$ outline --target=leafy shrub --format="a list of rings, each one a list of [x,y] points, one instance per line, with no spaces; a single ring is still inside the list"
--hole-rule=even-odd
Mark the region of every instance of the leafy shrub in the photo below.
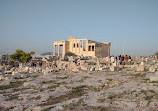
[[[66,52],[66,54],[64,55],[69,56],[76,56],[76,54],[71,52]]]
[[[96,65],[98,63],[92,62],[88,62],[88,65]]]

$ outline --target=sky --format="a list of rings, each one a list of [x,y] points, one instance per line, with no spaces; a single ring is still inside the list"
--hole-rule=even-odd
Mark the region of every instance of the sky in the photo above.
[[[158,51],[158,0],[0,0],[0,54],[10,54],[14,53],[16,49],[21,49],[27,52],[34,51],[38,54],[45,52],[53,52],[53,41],[63,40],[67,40],[67,36],[74,36],[79,39],[82,38],[87,38],[99,42],[111,42],[111,55],[115,55],[124,54],[139,56],[148,56],[153,54]]]

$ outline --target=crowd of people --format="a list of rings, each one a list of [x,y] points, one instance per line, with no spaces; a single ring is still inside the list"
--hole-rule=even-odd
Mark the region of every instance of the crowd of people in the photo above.
[[[116,65],[131,65],[131,56],[129,55],[130,56],[125,55],[127,56],[121,55],[117,55],[119,56],[110,56],[112,57],[107,56],[105,59],[106,61],[106,65],[109,65],[111,63],[116,63]]]

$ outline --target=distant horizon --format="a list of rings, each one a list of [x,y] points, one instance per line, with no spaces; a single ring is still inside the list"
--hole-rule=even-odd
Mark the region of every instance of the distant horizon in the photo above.
[[[134,0],[130,1],[124,0],[92,0],[81,0],[77,1],[71,0],[61,0],[63,1],[55,0],[45,0],[47,1],[39,0],[29,0],[25,1],[17,0],[1,0],[0,3],[0,42],[0,55],[6,54],[10,54],[14,53],[16,49],[21,49],[27,52],[34,51],[38,54],[46,52],[53,52],[53,41],[67,40],[67,36],[73,36],[77,38],[86,38],[94,41],[101,42],[111,42],[111,55],[120,55],[125,54],[133,56],[149,56],[155,54],[155,52],[158,52],[158,6],[158,0]]]
[[[53,51],[51,52],[44,52],[36,54],[36,51],[35,54],[32,56],[42,55],[43,53],[53,53]],[[155,56],[155,53],[147,56],[142,55],[143,58],[143,56],[146,57]],[[131,56],[138,56],[136,55],[131,55],[125,54],[123,55],[126,56],[124,55]],[[122,55],[124,54],[118,54],[120,55],[109,55],[112,56],[117,56]],[[7,55],[7,54],[0,54],[0,56],[5,55]],[[8,56],[9,55],[10,55],[9,53]],[[139,57],[141,57],[140,55]],[[28,52],[27,51],[27,53],[28,53]],[[57,53],[56,52],[56,54],[57,54]],[[51,54],[51,55],[52,55],[53,54]]]

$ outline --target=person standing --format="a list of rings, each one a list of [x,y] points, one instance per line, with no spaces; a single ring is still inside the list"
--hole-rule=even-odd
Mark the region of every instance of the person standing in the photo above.
[[[122,58],[121,55],[117,56],[119,57],[119,63],[121,66],[122,62]]]
[[[128,62],[128,56],[126,55],[124,59],[125,59],[125,64],[129,63]]]
[[[108,55],[105,59],[106,60],[106,64],[108,67],[109,63],[110,60]]]
[[[124,55],[122,55],[121,60],[121,64],[124,65]]]
[[[113,55],[111,58],[111,63],[114,63],[115,61],[115,57]]]
[[[129,59],[128,60],[130,66],[131,64],[131,56],[129,54]]]
[[[116,55],[115,60],[116,65],[118,65],[118,62],[117,57]]]

